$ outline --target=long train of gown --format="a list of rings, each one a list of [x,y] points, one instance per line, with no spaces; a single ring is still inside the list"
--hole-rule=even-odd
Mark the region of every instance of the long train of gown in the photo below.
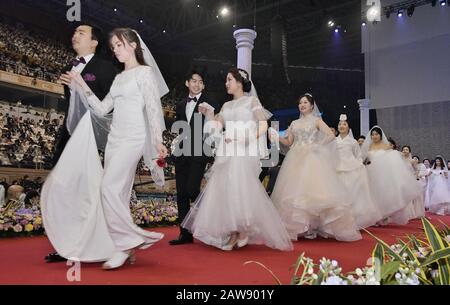
[[[422,195],[422,189],[419,182],[415,179],[410,170],[406,165],[398,151],[394,150],[373,150],[368,153],[370,164],[366,166],[369,178],[371,188],[372,196],[383,217],[391,222],[399,224],[406,224],[411,218],[411,205],[412,201]]]
[[[52,178],[45,185],[43,217],[45,227],[50,233],[49,237],[56,250],[64,257],[75,251],[76,256],[82,261],[98,261],[105,260],[103,245],[108,241],[107,249],[110,250],[109,240],[112,241],[114,251],[125,251],[136,247],[144,243],[151,245],[162,239],[164,234],[144,230],[135,225],[132,219],[129,203],[137,165],[143,154],[147,139],[145,116],[145,97],[154,96],[152,92],[142,92],[152,88],[151,84],[141,83],[151,81],[149,67],[141,66],[123,72],[117,76],[107,97],[101,102],[94,96],[88,97],[88,103],[98,115],[105,115],[114,109],[112,122],[105,153],[104,171],[101,167],[95,144],[94,132],[81,134],[83,128],[93,129],[89,127],[85,116],[75,130],[57,165],[51,174]],[[90,244],[83,249],[75,250],[78,244],[92,240],[91,233],[106,241]],[[63,185],[60,179],[71,170],[75,171],[70,175],[71,180],[65,180]],[[63,211],[60,206],[62,199],[67,209]],[[82,150],[86,143],[90,143],[89,150]],[[85,228],[102,228],[99,232]],[[104,221],[107,228],[107,235],[104,231]],[[95,167],[87,167],[93,163]],[[78,159],[78,164],[72,161]]]
[[[261,171],[260,157],[249,154],[244,155],[247,146],[244,141],[234,142],[227,144],[222,140],[219,145],[215,162],[211,169],[210,177],[205,188],[197,198],[193,206],[181,225],[193,233],[194,237],[206,244],[220,248],[228,243],[231,233],[236,232],[246,233],[249,237],[249,244],[263,244],[269,247],[281,250],[292,250],[293,248],[285,228],[275,208],[258,178]],[[227,129],[227,133],[243,134],[245,130],[249,130],[251,125],[245,124],[256,119],[252,111],[259,102],[251,97],[243,97],[225,104],[220,114],[224,119]],[[232,124],[238,121],[244,124]]]
[[[344,186],[337,177],[336,166],[333,161],[333,157],[328,149],[319,144],[320,131],[316,127],[315,122],[316,118],[303,118],[293,122],[290,129],[294,136],[294,143],[287,154],[280,170],[274,190],[271,197],[287,229],[292,240],[296,240],[299,236],[307,234],[319,234],[325,237],[332,237],[341,241],[354,241],[362,238],[352,212],[351,201]]]

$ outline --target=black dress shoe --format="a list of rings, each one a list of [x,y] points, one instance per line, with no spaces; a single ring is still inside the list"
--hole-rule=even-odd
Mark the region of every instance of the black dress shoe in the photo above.
[[[193,243],[193,237],[191,236],[181,236],[177,239],[169,241],[169,244],[172,245],[176,245],[189,244]]]
[[[67,260],[66,259],[62,257],[57,253],[56,252],[54,253],[49,253],[45,258],[45,260],[49,263],[59,262],[63,262]]]

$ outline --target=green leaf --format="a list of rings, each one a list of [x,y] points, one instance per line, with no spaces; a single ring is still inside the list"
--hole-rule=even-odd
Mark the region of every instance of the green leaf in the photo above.
[[[423,216],[422,221],[425,231],[425,233],[429,242],[433,253],[446,248],[444,243],[441,237],[436,229],[429,220],[424,217]],[[441,285],[450,285],[450,264],[448,259],[444,258],[437,261],[438,267],[439,277],[439,281]]]
[[[401,257],[395,252],[391,249],[389,245],[382,240],[377,237],[368,231],[367,230],[363,230],[365,231],[371,236],[378,241],[378,242],[384,249],[387,253],[388,255],[392,256],[395,260],[402,261]]]
[[[385,280],[390,276],[395,274],[399,269],[401,265],[401,262],[399,261],[396,261],[392,262],[386,263],[382,266],[381,273],[381,280]]]
[[[439,260],[444,259],[446,259],[450,257],[450,248],[446,248],[437,251],[431,254],[422,264],[422,266],[426,266],[436,262]]]

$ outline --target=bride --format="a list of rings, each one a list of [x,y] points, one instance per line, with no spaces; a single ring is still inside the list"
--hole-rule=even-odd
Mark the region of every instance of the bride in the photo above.
[[[271,197],[285,224],[292,240],[296,240],[301,237],[310,238],[316,238],[318,234],[324,237],[332,237],[341,241],[354,241],[362,238],[359,232],[352,213],[351,202],[344,185],[340,181],[336,172],[336,165],[333,161],[334,157],[331,151],[334,144],[335,135],[320,117],[320,113],[313,97],[308,93],[299,98],[299,109],[301,113],[300,118],[292,123],[288,130],[286,138],[279,138],[280,143],[291,147],[284,160],[273,192]],[[278,138],[274,132],[271,136],[271,140]]]
[[[411,173],[411,171],[402,159],[400,152],[391,148],[387,137],[379,126],[375,126],[370,131],[362,147],[362,155],[364,160],[367,160],[366,164],[372,196],[383,217],[383,224],[391,222],[399,224],[407,224],[411,217],[411,202],[415,199],[421,196],[421,187],[419,183]]]
[[[181,226],[192,232],[194,237],[204,243],[221,249],[225,251],[230,251],[235,248],[241,248],[249,244],[264,244],[269,247],[281,250],[292,250],[293,248],[285,228],[275,208],[258,178],[261,170],[260,158],[267,154],[263,147],[267,145],[266,136],[268,115],[257,98],[245,94],[251,91],[252,85],[247,72],[241,69],[231,68],[227,76],[226,85],[228,94],[233,95],[233,100],[225,103],[216,118],[212,109],[204,104],[200,105],[200,110],[209,121],[210,126],[214,125],[219,132],[226,128],[224,136],[219,138],[215,162],[211,169],[210,177],[205,188],[199,196]]]
[[[48,178],[42,190],[42,205],[44,224],[50,240],[60,255],[68,259],[74,258],[84,262],[108,261],[102,265],[104,269],[113,269],[122,266],[127,260],[134,262],[134,248],[146,249],[163,238],[163,234],[142,230],[133,223],[129,205],[132,187],[138,162],[143,156],[152,173],[153,178],[158,185],[164,185],[164,170],[156,165],[155,159],[165,157],[168,153],[162,142],[162,132],[165,128],[160,98],[169,91],[151,54],[137,33],[131,29],[119,28],[110,32],[110,45],[117,59],[124,64],[124,71],[116,76],[109,93],[102,102],[95,96],[79,73],[69,72],[61,77],[62,82],[71,87],[79,97],[79,102],[88,105],[94,117],[106,116],[114,109],[105,154],[104,170],[98,156],[93,126],[90,119],[91,114],[89,110],[79,123],[57,165]]]

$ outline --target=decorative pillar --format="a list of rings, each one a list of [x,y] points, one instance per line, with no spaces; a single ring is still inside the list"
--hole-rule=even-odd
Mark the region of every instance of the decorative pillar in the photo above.
[[[361,99],[357,101],[360,107],[360,121],[361,135],[366,135],[370,130],[370,99]]]
[[[236,47],[238,51],[237,62],[237,67],[244,70],[248,72],[251,78],[252,70],[252,51],[254,47],[254,41],[257,37],[257,33],[253,30],[249,29],[240,29],[235,31],[233,35],[236,40]]]

